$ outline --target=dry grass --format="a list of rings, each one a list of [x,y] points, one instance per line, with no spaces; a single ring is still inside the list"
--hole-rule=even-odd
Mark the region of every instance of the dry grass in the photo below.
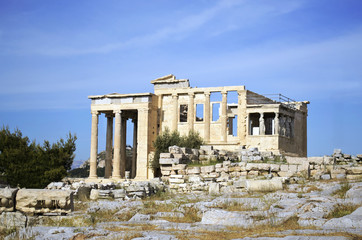
[[[222,209],[228,211],[253,211],[258,209],[256,207],[252,208],[249,206],[247,206],[242,203],[241,203],[234,201],[225,201],[217,205],[212,206],[211,208],[217,208]]]
[[[154,225],[148,224],[127,224],[127,227],[113,227],[105,228],[110,231],[121,232],[125,231],[129,232],[130,231],[134,232],[139,231],[150,231],[155,230],[158,228]]]
[[[140,213],[145,214],[155,214],[158,212],[172,212],[175,208],[176,207],[175,204],[167,204],[165,203],[157,204],[153,201],[146,201],[148,202],[144,202],[144,207],[140,212]]]
[[[345,195],[347,191],[351,188],[351,185],[347,182],[343,182],[342,184],[341,182],[341,187],[333,193],[333,195],[338,197],[341,198],[345,198]]]
[[[337,204],[331,212],[325,216],[326,219],[339,218],[350,214],[358,208],[358,206],[357,205],[349,204]]]
[[[191,223],[200,222],[201,220],[201,219],[198,215],[198,211],[196,208],[192,207],[185,207],[184,210],[185,210],[184,215],[183,217],[163,217],[163,219],[164,219],[171,222],[184,223]]]
[[[307,188],[305,192],[308,193],[312,192],[313,191],[321,191],[323,190],[319,188],[314,185],[310,185],[312,186],[307,186]]]

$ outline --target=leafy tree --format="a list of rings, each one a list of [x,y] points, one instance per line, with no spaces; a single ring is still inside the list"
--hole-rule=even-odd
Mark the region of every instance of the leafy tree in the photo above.
[[[74,159],[74,152],[76,148],[75,142],[77,138],[70,133],[68,135],[66,140],[62,139],[55,143],[51,144],[45,140],[43,146],[30,141],[28,137],[23,137],[21,131],[17,129],[12,134],[8,127],[3,127],[0,131],[0,172],[5,181],[12,186],[17,186],[31,188],[42,188],[53,181],[58,181],[67,175],[67,171],[70,169]]]
[[[193,130],[189,131],[188,135],[184,136],[180,136],[180,133],[176,130],[172,132],[167,128],[161,134],[157,136],[156,140],[153,143],[155,150],[155,155],[153,161],[150,162],[150,166],[153,170],[156,177],[160,174],[160,170],[159,161],[160,153],[168,152],[168,148],[175,145],[181,147],[194,148],[199,149],[203,143],[203,139],[200,137],[199,133]]]

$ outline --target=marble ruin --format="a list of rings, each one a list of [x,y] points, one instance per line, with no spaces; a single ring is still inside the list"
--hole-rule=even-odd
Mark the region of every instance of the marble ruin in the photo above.
[[[246,90],[245,86],[229,86],[204,88],[190,87],[189,80],[185,79],[178,79],[173,75],[169,75],[150,81],[154,86],[154,93],[121,94],[117,93],[102,95],[90,96],[92,118],[91,141],[90,168],[89,180],[93,181],[98,178],[97,173],[98,125],[99,115],[103,114],[107,118],[105,179],[117,180],[127,178],[126,173],[133,179],[149,179],[154,177],[149,165],[150,153],[154,150],[152,144],[158,135],[167,128],[179,131],[181,135],[185,135],[191,130],[197,131],[204,140],[205,144],[225,151],[239,151],[246,148],[256,147],[261,151],[269,151],[275,154],[298,157],[307,157],[307,151],[307,101],[298,102],[280,95],[274,96],[265,96]],[[126,133],[128,119],[132,119],[134,128],[133,135],[133,157],[131,162],[126,162]],[[234,96],[236,103],[231,103],[231,96]]]

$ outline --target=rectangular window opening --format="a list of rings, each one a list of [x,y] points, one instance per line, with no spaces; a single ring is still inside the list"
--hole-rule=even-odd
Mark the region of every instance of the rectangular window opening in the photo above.
[[[202,122],[204,119],[204,104],[196,104],[196,122]]]
[[[249,116],[249,135],[259,135],[260,133],[259,121],[260,115],[259,113],[251,113]]]
[[[265,135],[273,135],[274,131],[274,122],[275,114],[273,113],[265,113],[264,115],[265,131]]]
[[[220,103],[213,103],[212,106],[212,121],[214,121],[214,122],[219,120],[220,112]]]
[[[183,104],[181,105],[180,106],[180,114],[179,118],[180,116],[179,121],[182,122],[187,122],[188,106],[189,105]]]
[[[229,117],[227,122],[228,126],[228,135],[235,136],[237,136],[237,115],[233,116],[235,117]]]

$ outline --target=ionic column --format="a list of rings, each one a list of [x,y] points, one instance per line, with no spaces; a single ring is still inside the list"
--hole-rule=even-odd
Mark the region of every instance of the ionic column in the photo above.
[[[97,178],[97,161],[98,141],[98,111],[93,111],[91,112],[92,116],[92,120],[91,135],[91,141],[90,160],[90,167],[89,178]]]
[[[136,170],[137,154],[137,135],[138,121],[137,119],[133,119],[134,126],[133,137],[133,148],[132,163],[131,178],[135,178],[136,174]]]
[[[115,116],[115,125],[114,144],[114,154],[113,167],[112,178],[116,179],[120,179],[120,168],[121,156],[120,152],[121,144],[121,110],[116,110],[115,112],[114,110]]]
[[[178,95],[176,94],[172,94],[173,110],[173,116],[172,127],[171,131],[177,130],[178,128],[178,116],[179,118],[178,113]]]
[[[221,117],[220,115],[221,123],[221,140],[222,142],[226,142],[227,140],[227,93],[228,92],[224,91],[222,93],[221,111]]]
[[[264,117],[264,113],[260,113],[259,124],[259,129],[260,133],[258,134],[262,135],[265,135],[265,128]]]
[[[127,117],[126,119],[123,115],[121,118],[121,149],[120,147],[121,153],[121,161],[120,168],[121,178],[125,178],[126,162],[127,159],[126,154],[126,135]]]
[[[189,131],[193,130],[194,128],[194,121],[195,117],[194,110],[194,93],[190,93],[188,94],[189,96],[189,102],[187,119],[188,123],[188,127]]]
[[[205,108],[204,125],[204,139],[207,144],[210,140],[210,92],[205,92],[205,103],[204,110]]]
[[[274,135],[279,135],[279,113],[275,113],[274,124]]]
[[[105,167],[105,178],[107,178],[111,177],[112,171],[112,154],[113,136],[113,114],[108,114],[106,115],[107,119],[107,124],[106,143],[106,148]]]

